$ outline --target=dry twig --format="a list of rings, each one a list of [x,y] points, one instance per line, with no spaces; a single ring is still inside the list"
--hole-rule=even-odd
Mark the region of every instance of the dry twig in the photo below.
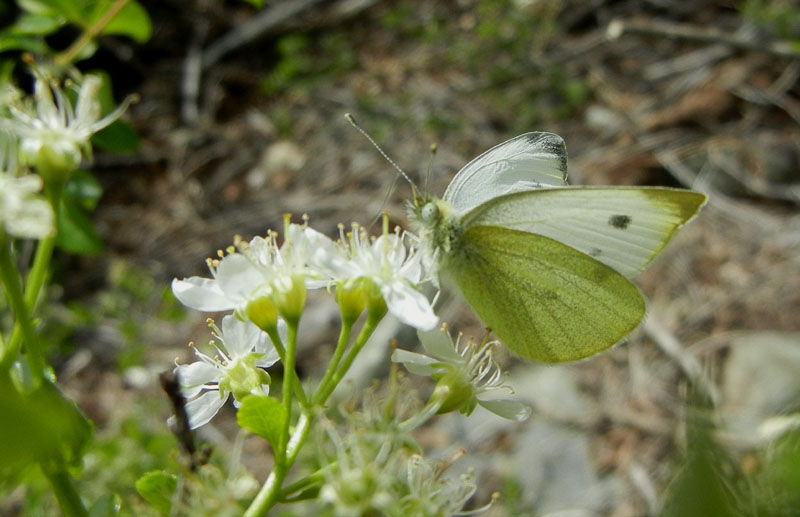
[[[703,28],[686,24],[678,24],[654,21],[622,20],[613,20],[607,27],[606,33],[608,38],[614,40],[625,34],[637,34],[687,40],[702,43],[722,44],[739,49],[754,52],[765,53],[781,57],[800,58],[800,54],[791,42],[785,41],[764,42],[709,28]]]

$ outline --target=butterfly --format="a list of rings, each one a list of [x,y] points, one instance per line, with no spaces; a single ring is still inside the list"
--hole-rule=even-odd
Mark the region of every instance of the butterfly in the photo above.
[[[487,327],[512,351],[525,358],[548,363],[572,361],[588,357],[615,345],[639,325],[646,312],[644,297],[629,279],[643,270],[665,246],[679,228],[695,216],[707,200],[705,195],[691,190],[657,187],[606,187],[568,186],[567,181],[567,155],[564,140],[554,133],[532,132],[517,136],[486,151],[463,167],[456,175],[440,199],[415,189],[409,208],[409,221],[420,242],[423,260],[435,279],[454,284]]]

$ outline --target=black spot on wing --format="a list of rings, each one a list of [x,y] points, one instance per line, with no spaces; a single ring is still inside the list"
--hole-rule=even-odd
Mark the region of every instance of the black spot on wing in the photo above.
[[[633,219],[627,215],[613,215],[608,219],[608,224],[618,229],[623,230],[627,228]]]

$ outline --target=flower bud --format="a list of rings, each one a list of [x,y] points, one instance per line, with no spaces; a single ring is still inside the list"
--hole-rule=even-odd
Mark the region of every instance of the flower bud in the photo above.
[[[275,303],[271,297],[265,296],[253,300],[248,303],[243,315],[245,319],[250,321],[260,329],[268,333],[273,331],[277,328],[278,316],[278,309]]]
[[[362,288],[366,297],[367,311],[370,319],[380,319],[385,315],[388,310],[387,305],[380,288],[372,279],[367,278],[363,278]]]
[[[359,317],[366,307],[367,303],[366,296],[360,282],[355,282],[348,285],[339,285],[336,290],[336,300],[339,305],[343,323],[350,325],[354,323]]]
[[[279,313],[286,321],[292,325],[297,326],[305,306],[307,290],[305,286],[304,277],[300,275],[286,276],[288,277],[279,278],[275,285],[275,291],[276,303]]]
[[[466,415],[470,415],[477,405],[477,401],[475,390],[468,377],[464,375],[462,371],[453,368],[449,368],[445,371],[434,375],[431,377],[438,382],[430,399],[440,403],[439,414],[448,413],[457,410]]]

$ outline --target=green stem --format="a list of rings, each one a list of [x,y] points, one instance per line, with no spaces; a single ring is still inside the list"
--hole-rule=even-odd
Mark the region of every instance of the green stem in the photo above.
[[[42,465],[42,469],[49,481],[55,494],[60,507],[65,517],[88,517],[89,513],[84,506],[78,493],[77,492],[72,479],[66,471],[62,469],[56,470],[50,470]]]
[[[279,448],[280,453],[276,455],[276,466],[280,463],[284,463],[284,467],[289,437],[289,433],[292,416],[292,398],[294,379],[296,378],[295,367],[295,363],[297,344],[297,323],[288,323],[288,337],[286,345],[286,352],[284,364],[284,373],[282,399],[282,403],[286,413],[286,417],[283,423]]]
[[[65,65],[69,64],[76,58],[83,48],[99,35],[112,20],[125,6],[130,0],[116,0],[103,15],[100,19],[91,26],[85,29],[81,35],[70,47],[60,54],[56,56],[54,60],[56,64]]]
[[[10,306],[14,314],[16,324],[25,345],[27,360],[34,385],[38,385],[44,376],[45,364],[40,344],[34,332],[32,319],[24,298],[21,281],[18,271],[11,257],[10,243],[4,234],[0,238],[0,281],[6,294]],[[3,352],[2,363],[4,367],[10,366],[16,360],[19,349],[17,345],[13,345],[13,335],[12,342]]]
[[[368,312],[367,320],[358,335],[354,343],[326,386],[319,389],[315,395],[314,402],[320,405],[324,404],[347,372],[355,359],[385,314],[385,312]]]
[[[296,459],[297,455],[307,439],[310,429],[310,425],[313,418],[310,414],[303,412],[300,417],[294,432],[288,444],[284,461],[279,463],[276,459],[276,465],[257,495],[244,514],[244,517],[259,517],[264,515],[277,503],[282,492],[281,486],[289,469]]]
[[[324,479],[325,473],[326,470],[330,469],[330,464],[323,469],[317,471],[289,485],[280,491],[281,501],[284,502],[294,502],[296,500],[287,499],[288,496],[295,494],[304,490],[311,486],[321,484]]]
[[[293,368],[291,372],[285,369],[285,374],[290,372],[293,380],[293,385],[294,391],[298,398],[298,402],[302,407],[307,408],[309,403],[305,392],[295,370]],[[276,327],[275,329],[267,331],[267,333],[276,349],[282,364],[286,365],[286,350],[281,340]]]
[[[50,264],[57,238],[55,234],[40,241],[36,251],[33,264],[25,283],[24,298],[29,317],[34,314],[39,296],[46,282],[50,269]],[[23,330],[18,322],[15,326],[9,340],[7,349],[3,353],[2,360],[0,360],[0,367],[7,368],[15,361],[19,352],[23,338]],[[45,191],[54,213],[54,227],[57,228],[60,212],[61,197],[64,185],[56,180],[46,185]]]
[[[398,425],[398,429],[402,432],[409,433],[416,429],[426,422],[431,418],[437,414],[442,405],[442,400],[440,399],[435,400],[431,399],[422,410],[416,413],[409,418]]]
[[[333,355],[330,361],[326,371],[312,400],[315,405],[322,403],[319,397],[321,393],[326,393],[329,389],[329,384],[331,383],[338,366],[344,353],[352,331],[353,321],[346,321],[343,319],[338,341]]]
[[[276,455],[275,466],[244,515],[246,517],[257,517],[265,515],[280,499],[282,493],[281,486],[308,437],[313,417],[305,405],[294,431],[289,440],[280,448],[283,453]],[[346,357],[332,375],[324,390],[320,388],[314,396],[314,404],[324,404],[327,399],[347,372],[355,359],[385,314],[385,310],[368,311],[367,320]],[[296,328],[290,325],[284,365],[286,373],[283,390],[283,403],[287,410],[291,409],[290,376],[296,374],[294,367],[296,344]],[[286,419],[283,436],[288,436],[290,418]]]

